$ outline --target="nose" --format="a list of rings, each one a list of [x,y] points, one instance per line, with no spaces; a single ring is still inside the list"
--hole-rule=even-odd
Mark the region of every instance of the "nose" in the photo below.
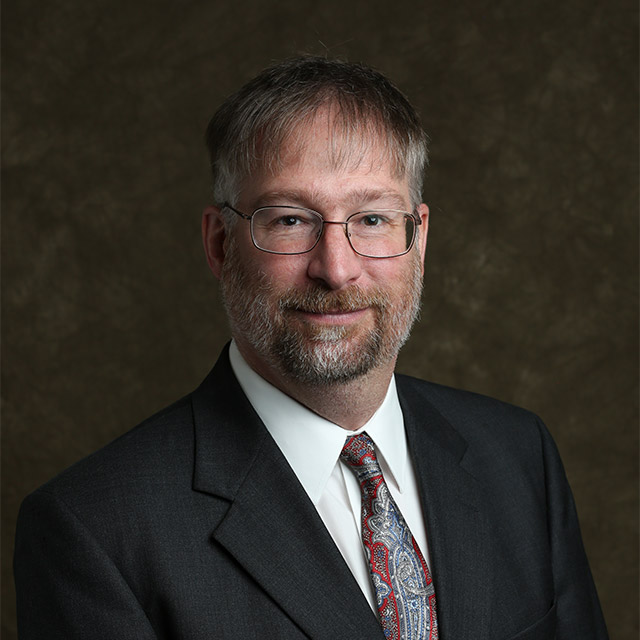
[[[309,254],[309,260],[307,273],[310,278],[323,284],[332,290],[338,290],[351,284],[359,278],[362,272],[362,258],[353,251],[346,236],[345,225],[325,222],[323,234],[315,248]]]

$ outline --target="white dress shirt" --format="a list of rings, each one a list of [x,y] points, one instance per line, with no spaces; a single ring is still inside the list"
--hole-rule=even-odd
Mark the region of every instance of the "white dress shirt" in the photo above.
[[[270,384],[250,368],[233,341],[230,348],[231,366],[244,392],[286,458],[315,507],[372,608],[376,611],[376,599],[370,576],[368,562],[361,539],[361,494],[355,475],[339,458],[347,437],[366,431],[374,442],[378,459],[386,482],[426,561],[430,567],[426,532],[414,469],[409,456],[402,413],[398,399],[394,377],[392,378],[384,401],[368,422],[356,431],[348,431],[314,413]]]

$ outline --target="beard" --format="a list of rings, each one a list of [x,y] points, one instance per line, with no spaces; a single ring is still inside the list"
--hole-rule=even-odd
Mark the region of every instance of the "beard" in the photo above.
[[[422,288],[421,262],[418,252],[412,251],[413,258],[401,287],[391,288],[375,287],[365,290],[356,285],[337,292],[316,284],[302,290],[293,287],[281,290],[263,273],[250,274],[239,257],[233,237],[229,244],[221,278],[222,296],[234,336],[242,337],[267,364],[303,384],[326,385],[350,382],[395,359],[400,349],[409,337],[411,328],[419,316]],[[371,310],[373,314],[373,325],[367,328],[361,323],[342,325],[321,325],[300,321],[297,312],[319,313],[359,311],[363,309]]]

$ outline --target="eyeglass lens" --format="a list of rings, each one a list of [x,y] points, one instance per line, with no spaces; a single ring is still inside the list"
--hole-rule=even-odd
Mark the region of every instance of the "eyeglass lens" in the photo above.
[[[264,207],[253,213],[251,229],[254,242],[258,248],[275,253],[290,254],[301,253],[311,250],[317,242],[322,230],[323,220],[319,214],[309,210],[292,207]],[[405,212],[389,210],[377,210],[357,213],[347,219],[347,234],[352,247],[359,254],[370,257],[390,257],[403,254],[411,247],[415,232],[415,222],[413,217]]]

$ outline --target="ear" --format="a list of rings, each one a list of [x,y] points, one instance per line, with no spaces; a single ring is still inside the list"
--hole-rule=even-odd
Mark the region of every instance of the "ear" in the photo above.
[[[202,233],[204,248],[208,263],[211,270],[215,277],[220,279],[225,256],[225,242],[227,235],[223,216],[220,208],[213,206],[209,206],[204,209],[202,217]]]
[[[417,242],[420,253],[421,259],[422,275],[424,275],[424,265],[426,252],[426,248],[429,224],[429,207],[423,203],[418,206],[417,211],[422,223],[418,228]]]

